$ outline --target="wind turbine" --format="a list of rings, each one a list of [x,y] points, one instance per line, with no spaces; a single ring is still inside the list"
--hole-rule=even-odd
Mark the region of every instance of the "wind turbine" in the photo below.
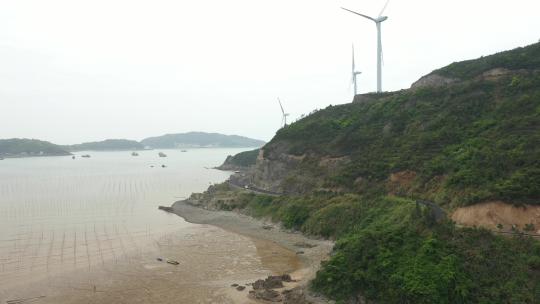
[[[354,94],[356,97],[357,93],[357,76],[361,74],[363,72],[357,71],[356,70],[355,63],[355,59],[354,44],[352,47],[352,82],[354,86]]]
[[[289,114],[284,111],[283,107],[279,98],[278,97],[278,101],[282,112],[282,123],[284,128],[287,124],[287,116],[289,116]]]
[[[388,19],[388,17],[382,15],[388,4],[390,0],[387,0],[383,8],[379,14],[377,18],[375,18],[353,11],[346,8],[341,7],[342,9],[370,20],[375,22],[377,30],[377,91],[378,93],[382,92],[382,53],[381,30],[381,23]]]

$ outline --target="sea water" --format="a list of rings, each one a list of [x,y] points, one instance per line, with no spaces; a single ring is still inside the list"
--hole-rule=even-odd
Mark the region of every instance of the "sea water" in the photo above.
[[[179,217],[170,215],[156,208],[160,205],[169,205],[188,196],[193,192],[204,191],[210,184],[223,182],[231,173],[212,169],[224,161],[227,155],[235,154],[247,149],[192,149],[186,152],[178,150],[154,150],[139,151],[137,156],[132,156],[131,151],[115,152],[75,152],[75,160],[70,156],[5,159],[0,161],[0,286],[7,286],[14,281],[23,281],[37,273],[49,274],[68,269],[87,269],[113,261],[125,260],[142,255],[146,252],[156,250],[160,237],[189,225]],[[160,151],[164,152],[168,157],[158,157]],[[89,154],[91,158],[81,158],[85,154]]]

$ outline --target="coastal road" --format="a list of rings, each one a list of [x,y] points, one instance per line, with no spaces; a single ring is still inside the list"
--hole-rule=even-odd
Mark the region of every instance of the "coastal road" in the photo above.
[[[229,180],[226,182],[234,188],[243,190],[257,194],[269,195],[274,196],[280,196],[284,194],[284,193],[275,192],[263,189],[258,188],[250,185],[243,185],[236,181]]]

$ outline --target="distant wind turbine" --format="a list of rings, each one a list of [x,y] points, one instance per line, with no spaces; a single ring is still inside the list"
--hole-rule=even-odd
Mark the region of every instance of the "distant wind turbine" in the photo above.
[[[355,59],[354,44],[352,47],[352,82],[354,86],[354,93],[355,97],[358,93],[357,90],[357,76],[361,74],[363,72],[357,71],[356,70],[355,63]]]
[[[341,7],[344,10],[348,11],[352,13],[368,19],[376,23],[377,30],[377,92],[382,92],[382,53],[381,30],[381,23],[388,19],[388,17],[382,15],[388,4],[390,0],[387,0],[383,8],[379,14],[377,18],[370,17],[366,15]]]
[[[289,114],[287,113],[285,113],[284,109],[281,102],[279,98],[278,97],[278,101],[282,112],[282,123],[284,128],[287,124],[287,116],[289,116]]]

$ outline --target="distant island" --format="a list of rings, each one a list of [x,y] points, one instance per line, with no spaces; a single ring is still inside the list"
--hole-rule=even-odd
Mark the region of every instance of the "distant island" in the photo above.
[[[0,157],[3,158],[24,157],[37,156],[60,156],[71,155],[71,153],[67,151],[62,147],[58,145],[53,144],[49,142],[35,139],[24,139],[15,138],[11,139],[0,139]]]
[[[101,141],[92,142],[70,145],[58,145],[48,142],[35,139],[16,138],[10,139],[0,139],[0,158],[24,157],[45,156],[58,156],[71,155],[71,152],[84,151],[134,151],[146,149],[202,148],[235,148],[260,147],[264,145],[264,141],[236,135],[227,135],[216,133],[194,132],[170,134],[156,137],[151,137],[144,139],[140,142],[134,140],[120,139],[108,139]]]
[[[95,142],[90,142],[79,144],[64,146],[65,149],[69,151],[114,151],[137,150],[141,150],[145,147],[140,143],[136,141],[132,140],[120,139],[107,139],[107,140]]]
[[[258,140],[236,135],[227,135],[216,133],[194,132],[187,132],[189,133],[168,134],[161,136],[143,139],[141,142],[145,147],[154,148],[189,148],[212,147],[225,147],[229,148],[244,147],[259,147],[264,145],[265,141]]]

